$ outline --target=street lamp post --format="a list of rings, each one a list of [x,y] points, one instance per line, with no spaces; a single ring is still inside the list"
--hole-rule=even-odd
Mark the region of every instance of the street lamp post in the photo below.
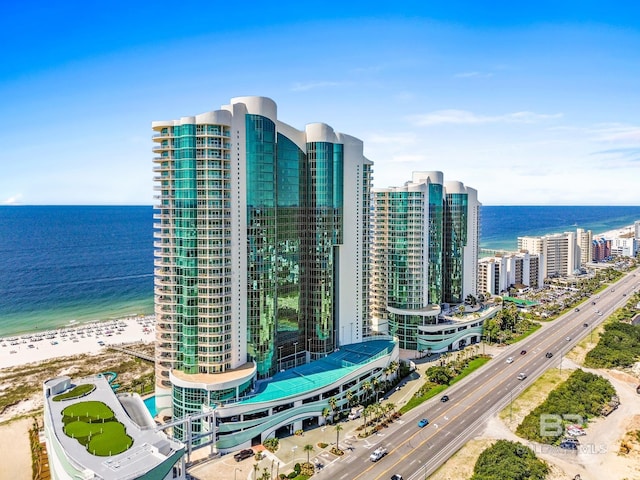
[[[282,345],[278,347],[279,351],[279,371],[282,371],[282,350],[283,346]]]
[[[294,347],[294,368],[297,367],[297,348],[298,342],[295,342],[293,343]]]
[[[237,480],[237,476],[236,475],[239,469],[238,468],[234,468],[234,480]]]

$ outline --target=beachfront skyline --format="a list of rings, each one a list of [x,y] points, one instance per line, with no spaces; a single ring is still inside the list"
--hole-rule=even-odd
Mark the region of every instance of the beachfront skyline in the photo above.
[[[486,7],[468,1],[439,7],[408,4],[323,3],[322,9],[302,9],[292,2],[280,2],[277,6],[250,4],[236,11],[201,2],[183,10],[167,1],[144,5],[109,4],[109,9],[77,2],[8,5],[4,8],[0,37],[7,46],[0,69],[0,133],[5,171],[0,179],[0,204],[152,204],[150,121],[198,114],[218,107],[232,97],[246,95],[268,96],[278,104],[278,117],[299,130],[307,123],[320,120],[364,140],[364,154],[374,162],[374,187],[401,186],[414,170],[441,170],[477,189],[484,205],[638,205],[636,182],[640,157],[640,125],[636,118],[639,41],[638,8],[632,4],[607,8],[598,2],[537,3],[533,11],[518,10],[512,5]]]

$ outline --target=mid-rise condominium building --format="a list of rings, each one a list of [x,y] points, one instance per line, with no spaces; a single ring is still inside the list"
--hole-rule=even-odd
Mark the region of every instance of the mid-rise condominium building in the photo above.
[[[573,275],[580,265],[580,260],[581,256],[576,239],[576,233],[572,232],[560,233],[534,237],[529,236],[523,237],[518,237],[518,250],[541,255],[543,259],[542,270],[543,278],[561,277]]]
[[[397,336],[401,349],[443,351],[458,347],[466,335],[476,337],[477,331],[460,332],[448,325],[449,333],[440,332],[443,328],[438,319],[443,306],[463,303],[468,295],[477,296],[477,276],[479,221],[480,204],[477,198],[477,191],[458,182],[443,182],[443,172],[413,172],[412,180],[399,187],[373,188],[373,235],[371,281],[371,310],[373,330]],[[439,342],[430,342],[437,337]]]
[[[486,257],[479,260],[478,269],[478,288],[479,293],[488,293],[492,295],[500,295],[512,288],[520,288],[524,287],[535,288],[540,288],[543,284],[544,279],[541,266],[543,262],[543,255],[539,254],[531,254],[527,252],[517,252],[491,257]]]
[[[169,121],[153,121],[157,201],[155,219],[156,405],[160,415],[180,418],[207,408],[217,409],[218,424],[229,418],[229,424],[219,426],[219,448],[230,449],[262,439],[283,425],[301,426],[303,419],[319,417],[330,396],[342,400],[347,382],[353,393],[371,375],[382,375],[383,365],[369,365],[369,357],[388,363],[396,347],[389,341],[363,342],[369,317],[370,193],[373,163],[363,156],[363,142],[321,123],[308,124],[302,132],[278,120],[276,103],[265,97],[237,97],[219,110]],[[310,371],[287,377],[287,370],[322,361],[331,362],[339,347],[341,358],[332,364],[333,376],[316,377]],[[340,370],[346,358],[351,368]],[[183,427],[175,427],[179,439]],[[362,344],[352,350],[342,347]]]

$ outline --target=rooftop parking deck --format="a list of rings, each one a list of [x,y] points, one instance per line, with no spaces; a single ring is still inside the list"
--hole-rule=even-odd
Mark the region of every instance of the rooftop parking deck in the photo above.
[[[334,384],[341,378],[382,356],[390,355],[396,345],[393,340],[373,340],[344,346],[323,358],[274,375],[269,381],[263,382],[258,385],[258,390],[255,394],[240,401],[241,404],[268,402],[298,395],[305,392],[310,392]]]

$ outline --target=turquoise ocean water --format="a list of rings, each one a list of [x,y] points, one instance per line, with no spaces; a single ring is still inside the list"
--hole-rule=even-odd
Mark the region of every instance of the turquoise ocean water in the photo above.
[[[53,329],[72,324],[99,321],[153,312],[153,208],[149,206],[22,206],[18,207],[0,207],[0,336]],[[491,206],[482,208],[481,227],[481,248],[515,250],[517,236],[562,232],[580,227],[599,233],[629,225],[640,218],[640,207],[545,207]]]

